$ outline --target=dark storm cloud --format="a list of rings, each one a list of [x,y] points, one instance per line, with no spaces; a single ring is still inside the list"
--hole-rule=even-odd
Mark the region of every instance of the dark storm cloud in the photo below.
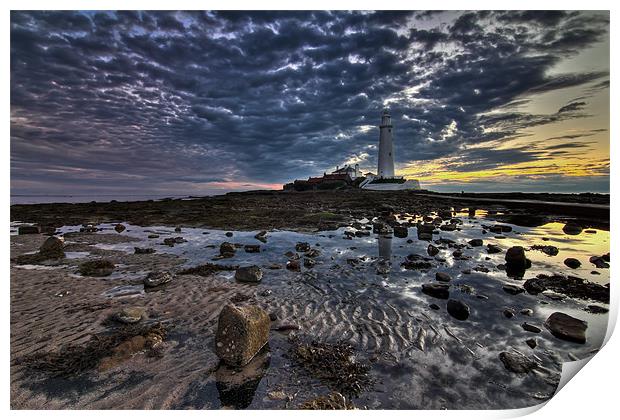
[[[439,14],[423,12],[136,12],[11,12],[11,142],[12,178],[17,189],[70,188],[176,189],[208,182],[281,183],[294,178],[317,174],[355,155],[368,157],[363,165],[375,165],[377,131],[364,128],[375,125],[386,100],[394,117],[398,161],[441,158],[476,143],[513,139],[531,127],[583,116],[583,101],[572,101],[554,114],[537,115],[520,112],[488,113],[504,106],[527,104],[527,95],[592,83],[592,89],[605,89],[604,72],[550,75],[549,70],[562,61],[603,38],[608,29],[608,16],[570,12],[468,12],[457,15],[449,25],[428,26]],[[545,159],[540,154],[517,149],[510,154],[480,147],[479,152],[467,152],[480,167]]]

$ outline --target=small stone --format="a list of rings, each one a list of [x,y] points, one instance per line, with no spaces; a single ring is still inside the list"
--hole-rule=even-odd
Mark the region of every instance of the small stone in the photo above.
[[[503,290],[508,293],[512,295],[516,295],[525,292],[525,289],[522,287],[508,284],[503,286]]]
[[[567,258],[564,260],[564,264],[568,267],[572,269],[576,269],[580,267],[581,266],[581,262],[578,259],[574,258]]]
[[[286,267],[288,270],[295,271],[300,271],[300,264],[298,259],[293,259],[295,260],[290,260],[287,262]]]
[[[604,314],[609,312],[610,311],[606,308],[596,305],[588,305],[586,309],[585,310],[593,314]]]
[[[470,310],[469,306],[462,302],[458,300],[453,299],[449,299],[447,303],[447,310],[450,315],[459,320],[467,320],[470,314]]]
[[[533,310],[528,308],[523,308],[525,309],[521,309],[520,313],[523,315],[528,316],[532,316],[533,314]]]
[[[53,236],[49,236],[39,249],[39,253],[43,256],[51,258],[64,258],[65,254],[63,249],[64,247],[64,239],[59,237]]]
[[[159,235],[157,234],[149,234],[148,237],[150,239],[154,239],[159,238]]]
[[[449,285],[433,283],[427,284],[422,284],[422,292],[430,296],[441,299],[448,299],[449,295]]]
[[[268,314],[264,310],[257,306],[253,305],[240,307],[228,303],[222,310],[219,316],[215,341],[222,344],[216,346],[216,354],[223,362],[230,366],[239,367],[247,365],[268,341],[270,326],[270,319]]]
[[[611,266],[602,258],[604,257],[597,256],[594,256],[590,257],[589,262],[595,265],[596,267],[600,269],[604,268],[608,268]]]
[[[143,281],[145,287],[156,287],[170,282],[173,280],[173,276],[170,272],[166,271],[156,271],[148,274],[146,278]]]
[[[582,227],[572,222],[568,222],[563,228],[563,232],[569,235],[579,235],[582,231]]]
[[[142,319],[146,312],[144,308],[138,307],[131,307],[123,309],[119,312],[115,314],[114,319],[122,323],[129,324],[133,324],[138,322]]]
[[[499,246],[492,244],[487,244],[487,253],[490,254],[494,254],[502,252],[502,250]]]
[[[528,346],[533,349],[537,347],[537,342],[536,338],[530,338],[525,341]]]
[[[230,237],[234,236],[233,235],[233,233],[231,232],[227,232],[226,231],[225,236]]]
[[[116,224],[114,228],[116,232],[120,233],[127,229],[126,228],[123,224],[118,223],[120,224]]]
[[[181,227],[177,227],[179,226],[175,227],[175,232],[180,232],[182,231]]]
[[[408,236],[408,231],[407,227],[401,226],[394,226],[393,229],[394,236],[395,236],[399,238],[404,238]]]
[[[295,247],[295,250],[298,252],[305,252],[310,251],[311,247],[310,246],[307,242],[298,242]]]
[[[514,317],[515,314],[514,310],[507,308],[508,309],[504,309],[503,313],[506,318],[510,318]]]
[[[430,308],[434,310],[439,310],[440,308],[437,304],[433,303],[429,305],[429,309]]]
[[[251,266],[241,267],[236,270],[235,274],[235,278],[237,281],[249,283],[256,283],[260,282],[263,276],[262,270],[256,264]]]
[[[311,268],[315,266],[316,262],[314,259],[305,257],[303,261],[304,267],[309,268]]]
[[[114,263],[108,260],[104,259],[89,261],[80,264],[79,269],[80,274],[84,276],[101,277],[109,276],[113,271],[115,267]]]
[[[505,257],[506,264],[519,267],[526,267],[526,258],[524,248],[520,246],[513,246],[507,250]]]
[[[542,332],[542,329],[532,324],[525,322],[522,325],[521,323],[522,328],[526,331],[534,333],[538,333]]]
[[[427,252],[429,256],[434,256],[438,254],[439,253],[439,249],[435,246],[433,244],[429,244],[427,248]]]
[[[483,246],[483,240],[481,239],[473,239],[467,242],[472,246],[475,247]]]
[[[586,342],[586,336],[587,322],[583,321],[561,312],[555,312],[549,316],[544,325],[554,336],[561,339],[582,344]]]
[[[446,282],[450,282],[451,280],[451,276],[448,274],[444,272],[437,272],[435,277],[437,281]]]
[[[151,254],[155,253],[155,249],[151,248],[146,248],[134,247],[134,253],[137,254]]]
[[[267,242],[266,237],[267,231],[263,231],[265,230],[261,231],[254,236],[254,238],[264,243],[266,243]]]
[[[259,253],[260,251],[260,245],[247,244],[249,245],[245,245],[244,248],[245,252],[250,253]]]
[[[234,255],[236,251],[235,245],[229,242],[223,242],[220,246],[220,255],[229,257]]]

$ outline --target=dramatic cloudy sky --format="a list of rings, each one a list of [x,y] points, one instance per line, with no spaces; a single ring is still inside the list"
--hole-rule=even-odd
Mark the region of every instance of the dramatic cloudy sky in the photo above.
[[[230,190],[280,187],[285,182],[322,173],[344,163],[359,163],[363,169],[376,171],[379,116],[385,106],[392,112],[397,173],[419,179],[425,188],[444,191],[609,191],[609,14],[605,12],[447,12],[15,12],[11,13],[11,186],[13,194],[207,194]]]

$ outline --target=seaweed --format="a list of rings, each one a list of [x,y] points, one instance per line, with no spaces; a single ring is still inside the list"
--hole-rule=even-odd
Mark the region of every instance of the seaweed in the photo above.
[[[293,337],[290,352],[291,357],[314,377],[322,381],[332,388],[348,396],[358,396],[360,392],[370,387],[372,381],[369,375],[370,365],[356,360],[353,347],[349,343],[339,342],[334,344],[322,343],[315,341],[304,343],[298,337]]]
[[[323,395],[313,399],[306,401],[299,405],[299,409],[314,410],[339,410],[343,409],[347,410],[356,409],[353,403],[347,400],[347,398],[341,394],[337,392],[333,392],[327,395]]]
[[[44,371],[54,377],[60,376],[65,377],[74,376],[98,367],[104,358],[115,356],[118,346],[138,337],[143,337],[143,347],[138,350],[148,349],[152,352],[148,355],[155,355],[157,344],[165,339],[168,329],[160,323],[148,326],[136,325],[126,325],[110,334],[95,334],[85,345],[68,345],[56,352],[39,352],[25,357],[18,362],[34,370]]]

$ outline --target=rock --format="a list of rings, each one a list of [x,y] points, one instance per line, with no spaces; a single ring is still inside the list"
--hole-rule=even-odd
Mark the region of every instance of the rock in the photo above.
[[[225,363],[230,366],[239,367],[247,365],[268,341],[270,326],[270,319],[268,313],[259,307],[254,305],[239,307],[228,303],[222,310],[219,316],[217,330],[215,340],[216,346],[215,350],[218,357]]]
[[[580,267],[581,266],[581,262],[578,259],[574,258],[567,258],[564,260],[564,264],[568,267],[572,269],[576,269]]]
[[[151,254],[155,253],[155,249],[151,248],[146,248],[134,247],[134,253],[137,254]]]
[[[437,272],[436,275],[436,280],[442,282],[450,282],[451,280],[451,276],[448,274],[444,272]]]
[[[528,316],[532,316],[534,312],[532,311],[534,310],[527,308],[523,308],[525,309],[521,309],[520,313],[523,315]]]
[[[319,256],[320,255],[320,251],[317,249],[311,249],[311,250],[305,253],[305,257],[311,258],[315,258]]]
[[[156,271],[148,274],[146,278],[143,281],[145,287],[157,287],[168,283],[172,281],[174,277],[170,272],[166,271]]]
[[[84,276],[101,277],[109,276],[113,271],[115,267],[114,263],[108,260],[104,259],[94,260],[85,262],[79,265],[79,270],[80,274]]]
[[[514,317],[515,313],[514,310],[507,308],[505,309],[504,309],[503,313],[506,318],[510,318]]]
[[[526,267],[526,258],[524,248],[520,246],[513,246],[507,250],[505,257],[506,264],[509,265],[521,267]]]
[[[589,262],[595,265],[598,269],[604,268],[608,268],[611,266],[602,258],[604,257],[597,256],[594,256],[590,257]]]
[[[439,310],[440,308],[437,304],[433,303],[429,305],[429,309],[430,308],[434,310]]]
[[[536,338],[530,338],[525,341],[528,346],[533,349],[537,347],[537,342]]]
[[[37,234],[41,233],[41,230],[39,226],[18,226],[18,235],[33,234]]]
[[[435,226],[432,224],[418,223],[417,226],[417,230],[418,234],[421,233],[427,233],[432,234],[435,229]]]
[[[438,254],[440,249],[430,243],[427,248],[427,252],[429,256],[434,256]]]
[[[229,242],[223,242],[220,246],[220,255],[230,257],[234,255],[236,251],[235,245]]]
[[[522,374],[528,373],[539,365],[536,362],[528,357],[517,353],[507,352],[501,352],[499,356],[500,359],[504,365],[505,368],[510,371],[515,373]]]
[[[301,270],[299,260],[297,259],[292,259],[294,260],[289,260],[286,265],[286,267],[288,270],[295,271],[299,271]]]
[[[249,283],[256,283],[260,282],[263,276],[262,270],[256,264],[251,266],[241,267],[236,270],[235,274],[235,278],[237,281]]]
[[[315,260],[311,258],[305,257],[303,261],[304,267],[309,268],[311,268],[315,266],[316,265],[316,261]]]
[[[499,246],[492,244],[487,244],[487,253],[490,254],[494,254],[502,252],[502,250]]]
[[[432,268],[432,264],[424,258],[416,254],[412,254],[407,256],[405,260],[401,264],[404,268],[412,270],[423,270]]]
[[[422,284],[422,292],[430,296],[441,299],[448,299],[449,295],[449,285],[445,284],[432,283]]]
[[[64,238],[60,238],[55,236],[49,236],[39,249],[39,253],[40,253],[42,257],[51,258],[64,258],[65,254],[63,249],[64,247]]]
[[[525,292],[525,289],[522,287],[514,285],[507,284],[503,286],[503,290],[508,293],[512,295],[516,295]]]
[[[148,238],[151,239],[159,238],[159,235],[157,234],[150,234],[149,233]]]
[[[542,332],[542,329],[532,324],[525,322],[522,325],[521,323],[522,328],[526,331],[534,333],[538,333]]]
[[[586,281],[580,278],[572,276],[565,277],[560,275],[553,275],[549,276],[544,274],[539,274],[536,278],[528,279],[523,285],[529,293],[534,295],[541,293],[548,295],[547,290],[562,294],[576,299],[587,299],[609,304],[610,294],[609,288],[596,283]]]
[[[604,314],[609,312],[610,311],[606,308],[596,305],[588,305],[586,309],[583,309],[593,314]]]
[[[572,222],[568,222],[563,228],[563,232],[569,235],[579,235],[582,231],[582,227]]]
[[[267,231],[263,231],[265,230],[261,231],[254,236],[254,238],[264,243],[266,243],[267,242],[266,237]]]
[[[475,247],[483,246],[483,240],[481,239],[473,239],[467,242],[472,246]]]
[[[447,311],[450,315],[459,320],[467,320],[470,314],[470,310],[469,306],[462,302],[458,300],[453,299],[449,299],[447,303]]]
[[[586,336],[587,322],[583,321],[561,312],[556,312],[551,314],[544,324],[547,329],[556,337],[564,340],[582,344],[586,342]]]
[[[114,228],[116,232],[120,233],[127,229],[126,228],[123,224],[118,223],[120,224],[116,224]]]
[[[119,312],[114,315],[114,319],[119,322],[127,324],[134,324],[138,322],[142,319],[146,312],[144,308],[138,307],[131,307],[123,309]]]
[[[418,239],[421,240],[431,241],[432,239],[432,233],[418,232]]]
[[[225,236],[230,237],[234,236],[233,235],[233,233],[231,232],[227,232],[226,231]]]
[[[444,224],[439,227],[441,231],[452,231],[456,230],[457,226],[455,223],[447,223],[449,224]]]
[[[244,248],[245,252],[250,253],[259,253],[260,251],[260,245],[255,245],[251,244],[253,245],[245,245]]]
[[[394,236],[395,236],[399,238],[404,238],[408,236],[408,231],[407,227],[401,226],[394,226],[393,229]]]
[[[541,251],[547,255],[552,256],[554,256],[558,255],[559,251],[557,247],[549,245],[535,245],[530,248],[532,249]]]
[[[181,227],[177,226],[176,228],[175,226],[175,232],[180,232],[182,231]]]
[[[307,242],[298,242],[295,246],[295,250],[298,252],[306,252],[310,251],[311,247],[310,246]]]

